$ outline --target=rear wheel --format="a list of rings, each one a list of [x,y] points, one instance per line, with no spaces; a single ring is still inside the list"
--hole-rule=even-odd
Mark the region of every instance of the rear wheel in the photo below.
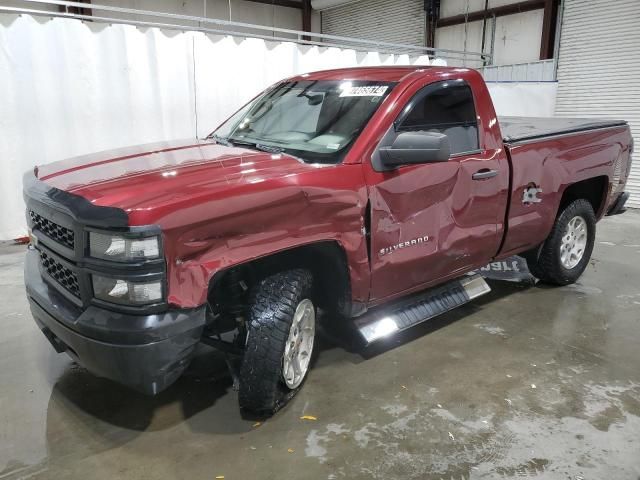
[[[545,283],[560,285],[565,285],[573,283],[579,278],[586,268],[590,259],[595,240],[596,226],[595,214],[591,205],[587,200],[579,199],[568,205],[557,218],[550,234],[542,245],[533,251],[528,252],[524,255],[531,273]]]
[[[314,349],[316,325],[316,308],[312,299],[312,275],[308,270],[296,269],[274,274],[264,279],[255,286],[251,294],[249,309],[247,342],[240,372],[239,404],[242,409],[259,414],[272,414],[288,402],[297,392],[303,384],[309,369]]]

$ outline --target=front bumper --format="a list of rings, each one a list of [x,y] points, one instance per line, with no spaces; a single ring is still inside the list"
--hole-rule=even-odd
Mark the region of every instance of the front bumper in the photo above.
[[[626,202],[630,195],[628,192],[622,192],[608,210],[607,215],[609,216],[623,213],[626,211],[625,206]]]
[[[28,249],[25,262],[25,284],[32,314],[37,324],[58,352],[66,352],[80,364],[96,375],[107,378],[147,394],[156,394],[171,385],[183,372],[188,365],[202,334],[205,322],[205,308],[170,310],[165,312],[145,315],[126,314],[91,305],[83,310],[71,302],[43,280],[39,267],[39,254],[35,249]]]

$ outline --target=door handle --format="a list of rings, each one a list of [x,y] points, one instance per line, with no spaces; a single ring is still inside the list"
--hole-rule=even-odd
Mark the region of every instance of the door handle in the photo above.
[[[491,170],[486,168],[478,171],[472,175],[472,179],[475,180],[483,180],[492,178],[498,175],[498,171],[496,170]]]

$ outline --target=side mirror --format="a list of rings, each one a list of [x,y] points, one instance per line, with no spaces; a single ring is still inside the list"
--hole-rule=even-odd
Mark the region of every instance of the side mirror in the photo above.
[[[391,146],[382,147],[379,149],[380,157],[384,166],[391,169],[402,165],[427,163],[448,161],[450,156],[450,144],[446,135],[441,133],[431,132],[403,132],[398,135]]]

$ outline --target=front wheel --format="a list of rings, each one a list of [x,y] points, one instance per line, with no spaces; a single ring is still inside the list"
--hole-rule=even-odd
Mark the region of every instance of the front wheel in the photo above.
[[[558,285],[565,285],[573,283],[580,277],[586,268],[590,259],[595,241],[596,227],[596,218],[591,204],[582,198],[569,204],[557,218],[550,234],[541,246],[534,250],[526,253],[524,256],[527,261],[530,272],[543,282]]]
[[[309,369],[314,349],[316,326],[316,308],[312,299],[312,275],[308,270],[296,269],[275,274],[265,278],[254,287],[250,297],[250,303],[248,311],[248,335],[240,372],[239,404],[242,409],[258,414],[272,414],[288,402],[302,386]]]

